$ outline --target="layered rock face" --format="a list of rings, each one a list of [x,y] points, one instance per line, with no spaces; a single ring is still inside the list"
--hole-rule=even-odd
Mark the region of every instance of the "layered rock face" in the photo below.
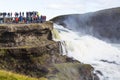
[[[56,42],[52,40],[52,35],[51,31],[53,28],[53,23],[51,22],[44,22],[46,23],[38,24],[1,24],[0,27],[0,69],[2,69],[10,71],[21,74],[25,74],[25,75],[38,78],[43,77],[44,77],[49,80],[99,80],[99,79],[93,72],[94,68],[89,65],[83,64],[66,56],[59,53],[60,52],[59,48],[60,42]]]
[[[48,70],[44,67],[43,66],[50,62],[51,56],[47,54],[51,54],[58,53],[59,51],[59,44],[56,42],[52,41],[52,36],[51,31],[53,27],[51,22],[45,22],[47,23],[39,24],[8,24],[10,25],[4,24],[0,25],[0,57],[1,69],[4,69],[13,71],[36,77],[41,77],[45,72],[46,74]],[[42,55],[44,55],[44,58],[42,58]],[[43,63],[45,64],[41,65],[39,65]],[[48,58],[50,57],[50,59]],[[47,61],[48,59],[48,63]],[[46,69],[43,69],[44,68]]]
[[[5,25],[7,24],[0,25],[0,46],[3,47],[15,47],[26,46],[30,47],[30,46],[34,47],[32,46],[39,46],[39,44],[46,44],[46,40],[47,41],[52,39],[51,33],[52,27],[52,23],[48,22],[44,23],[42,25],[40,24],[13,24]]]

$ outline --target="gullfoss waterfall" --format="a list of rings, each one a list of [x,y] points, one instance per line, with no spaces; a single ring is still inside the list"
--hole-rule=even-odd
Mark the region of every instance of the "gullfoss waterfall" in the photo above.
[[[94,72],[99,76],[100,80],[120,80],[120,75],[119,77],[120,71],[120,50],[119,46],[114,46],[110,43],[108,43],[104,41],[90,35],[82,35],[82,33],[73,31],[56,24],[54,24],[54,28],[52,33],[53,35],[53,40],[62,42],[60,43],[61,47],[60,49],[62,54],[65,55],[70,56],[68,57],[73,57],[73,58],[78,60],[83,63],[92,65],[93,66],[95,70]]]

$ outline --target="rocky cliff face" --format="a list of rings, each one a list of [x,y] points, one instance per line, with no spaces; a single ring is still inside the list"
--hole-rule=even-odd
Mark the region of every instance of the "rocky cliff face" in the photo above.
[[[30,46],[34,47],[35,46],[41,46],[38,44],[44,44],[48,41],[52,39],[51,33],[52,27],[52,23],[48,22],[44,23],[42,25],[40,24],[24,24],[26,25],[22,24],[17,25],[19,24],[12,24],[8,25],[2,24],[4,25],[0,25],[0,46],[3,47],[15,47],[26,46],[30,47]]]
[[[103,10],[95,12],[83,14],[78,14],[64,15],[56,17],[50,20],[60,25],[64,25],[63,26],[73,30],[76,31],[81,32],[84,36],[84,34],[88,34],[103,40],[110,41],[108,42],[120,43],[120,24],[119,26],[120,22],[120,7],[116,8],[115,8]]]
[[[89,65],[83,64],[64,55],[61,55],[59,49],[59,42],[56,42],[52,40],[52,36],[51,31],[53,28],[53,23],[51,22],[44,22],[46,23],[38,24],[1,24],[0,27],[0,69],[10,71],[17,73],[26,75],[37,78],[44,77],[49,80],[99,80],[99,79],[93,72],[94,68]]]

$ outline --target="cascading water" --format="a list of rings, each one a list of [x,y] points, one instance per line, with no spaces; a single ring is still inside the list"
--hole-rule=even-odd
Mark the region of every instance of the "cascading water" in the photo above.
[[[120,75],[119,77],[120,71],[120,49],[119,49],[111,44],[109,43],[105,43],[107,42],[98,39],[92,36],[88,35],[80,35],[80,31],[79,34],[79,36],[77,32],[74,32],[68,29],[56,24],[54,24],[53,36],[53,40],[57,41],[61,41],[62,43],[61,42],[62,48],[61,46],[62,52],[62,53],[68,55],[69,57],[73,57],[75,59],[79,60],[79,61],[84,63],[91,64],[95,69],[96,74],[98,74],[98,76],[99,76],[101,80],[120,80]]]

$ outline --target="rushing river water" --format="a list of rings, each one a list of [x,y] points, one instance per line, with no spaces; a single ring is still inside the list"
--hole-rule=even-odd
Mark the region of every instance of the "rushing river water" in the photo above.
[[[119,77],[120,73],[120,45],[118,44],[114,44],[108,43],[102,40],[100,40],[97,38],[90,35],[83,35],[81,34],[80,36],[80,32],[75,32],[66,28],[63,27],[59,25],[54,24],[53,36],[53,40],[57,41],[61,41],[61,47],[62,45],[61,50],[63,51],[61,51],[64,55],[68,55],[69,57],[73,57],[75,59],[79,60],[79,61],[87,64],[91,64],[95,69],[95,71],[94,72],[99,76],[101,80],[120,80],[120,75]]]

